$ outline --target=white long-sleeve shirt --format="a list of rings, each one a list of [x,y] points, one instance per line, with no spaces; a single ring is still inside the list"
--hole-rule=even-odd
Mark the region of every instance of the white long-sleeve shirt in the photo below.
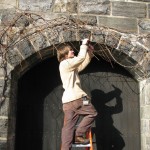
[[[78,72],[82,71],[89,63],[91,59],[91,58],[88,52],[87,53],[87,48],[89,48],[85,45],[81,45],[80,47],[80,51],[77,57],[71,58],[66,59],[61,62],[59,66],[60,74],[63,85],[64,91],[62,98],[62,102],[65,103],[81,98],[82,96],[86,96],[87,94],[82,90],[79,77]]]

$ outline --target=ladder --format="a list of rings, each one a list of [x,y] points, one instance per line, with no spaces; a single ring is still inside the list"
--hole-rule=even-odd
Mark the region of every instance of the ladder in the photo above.
[[[88,132],[87,130],[86,137],[87,138],[89,138],[90,142],[89,144],[72,144],[72,147],[79,147],[77,148],[82,147],[83,148],[84,146],[85,150],[94,150],[93,147],[92,135],[91,128]]]

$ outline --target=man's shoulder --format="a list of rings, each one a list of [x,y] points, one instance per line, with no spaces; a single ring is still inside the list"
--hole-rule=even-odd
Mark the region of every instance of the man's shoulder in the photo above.
[[[62,69],[68,68],[69,65],[71,61],[69,60],[71,59],[66,59],[62,61],[61,60],[59,67]]]
[[[74,58],[70,58],[63,60],[60,64],[61,66],[65,66],[70,64],[70,63],[74,61],[75,58],[76,60],[76,55]]]

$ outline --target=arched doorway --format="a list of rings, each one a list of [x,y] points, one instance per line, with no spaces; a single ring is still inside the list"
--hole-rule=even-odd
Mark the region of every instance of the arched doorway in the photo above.
[[[93,59],[90,65],[80,74],[83,88],[88,94],[92,96],[92,102],[96,108],[99,113],[93,125],[93,130],[95,143],[95,149],[99,150],[104,149],[115,149],[119,150],[140,149],[140,129],[139,127],[140,123],[139,118],[139,105],[138,84],[130,75],[126,70],[119,66],[113,63],[113,68],[108,62],[101,60]],[[60,150],[60,140],[61,130],[63,119],[62,105],[61,100],[61,96],[63,91],[59,75],[58,64],[56,57],[54,57],[44,61],[33,68],[24,75],[19,81],[18,99],[17,103],[16,132],[16,145],[15,150],[34,150],[32,149],[41,150]]]

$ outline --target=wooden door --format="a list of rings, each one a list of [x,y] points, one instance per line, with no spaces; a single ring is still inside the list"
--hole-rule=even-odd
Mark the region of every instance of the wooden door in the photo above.
[[[96,150],[140,150],[140,134],[139,101],[138,84],[125,69],[113,63],[113,67],[108,63],[102,60],[93,59],[89,66],[80,74],[82,85],[84,90],[92,97],[91,101],[97,110],[98,111],[98,115],[93,124],[94,141],[96,142],[94,146]],[[41,150],[60,150],[61,138],[61,130],[63,123],[63,115],[61,98],[63,91],[59,75],[58,67],[58,63],[56,57],[49,59],[38,65],[31,70],[22,77],[19,82],[18,101],[17,105],[16,140],[16,150],[34,150],[32,149]]]

